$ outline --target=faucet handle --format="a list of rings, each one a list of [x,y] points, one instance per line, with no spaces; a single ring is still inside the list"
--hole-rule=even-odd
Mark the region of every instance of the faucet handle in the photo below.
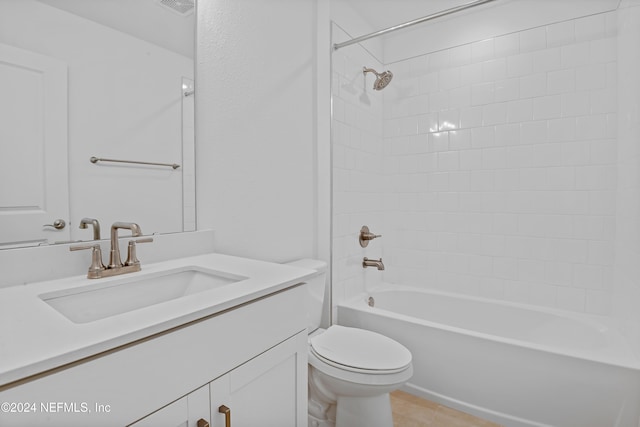
[[[153,242],[153,238],[149,237],[150,238],[145,238],[134,240],[130,240],[128,244],[127,258],[124,264],[125,266],[138,265],[141,263],[137,258],[136,249],[136,243],[146,243]]]
[[[143,238],[135,240],[131,240],[130,243],[133,242],[134,244],[137,243],[148,243],[153,242],[153,238],[151,237],[146,237],[148,238]]]
[[[361,228],[359,235],[359,240],[360,246],[364,248],[368,246],[369,241],[379,237],[382,237],[382,235],[377,235],[373,233],[371,233],[369,229],[366,225]]]
[[[101,248],[99,244],[95,244],[91,245],[86,245],[70,246],[68,250],[72,251],[92,249],[92,261],[90,266],[88,270],[87,278],[95,278],[97,277],[96,273],[106,269],[102,261],[102,253]]]
[[[90,245],[84,245],[70,246],[69,249],[70,251],[74,251],[83,250],[94,249],[97,245],[98,249],[100,246],[97,244],[94,244]]]

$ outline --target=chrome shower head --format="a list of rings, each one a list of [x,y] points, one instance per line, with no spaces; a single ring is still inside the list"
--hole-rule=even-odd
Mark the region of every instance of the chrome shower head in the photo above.
[[[393,77],[393,73],[389,70],[379,73],[373,69],[369,68],[363,67],[363,74],[370,72],[374,73],[376,75],[376,79],[372,87],[376,90],[381,90],[385,88],[389,84]]]

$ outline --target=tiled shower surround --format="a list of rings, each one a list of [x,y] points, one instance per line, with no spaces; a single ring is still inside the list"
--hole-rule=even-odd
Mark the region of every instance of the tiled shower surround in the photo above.
[[[422,287],[594,314],[612,313],[616,222],[618,98],[617,13],[610,12],[503,35],[381,66],[359,45],[333,53],[334,288],[335,302],[361,292],[378,281]],[[383,92],[372,91],[373,76],[368,76],[366,92],[361,74],[362,65],[392,70],[395,78]],[[384,235],[362,250],[354,237],[365,222],[376,233]],[[359,267],[363,256],[383,258],[386,268],[383,273]]]

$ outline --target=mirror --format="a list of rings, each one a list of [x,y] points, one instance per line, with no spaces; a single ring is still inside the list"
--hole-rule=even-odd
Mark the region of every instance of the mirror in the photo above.
[[[96,218],[101,225],[103,238],[108,238],[110,224],[117,221],[137,222],[144,234],[195,231],[194,100],[195,0],[0,0],[0,114],[4,118],[0,130],[0,249],[59,242],[90,240],[94,237],[92,230],[79,228],[82,218]],[[89,160],[93,157],[100,159],[94,163]]]

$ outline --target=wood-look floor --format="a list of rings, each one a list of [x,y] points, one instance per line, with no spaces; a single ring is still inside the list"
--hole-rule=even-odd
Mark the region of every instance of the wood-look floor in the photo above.
[[[417,397],[405,392],[397,390],[391,393],[391,401],[394,423],[394,427],[502,427],[497,424],[470,415],[436,403]]]

